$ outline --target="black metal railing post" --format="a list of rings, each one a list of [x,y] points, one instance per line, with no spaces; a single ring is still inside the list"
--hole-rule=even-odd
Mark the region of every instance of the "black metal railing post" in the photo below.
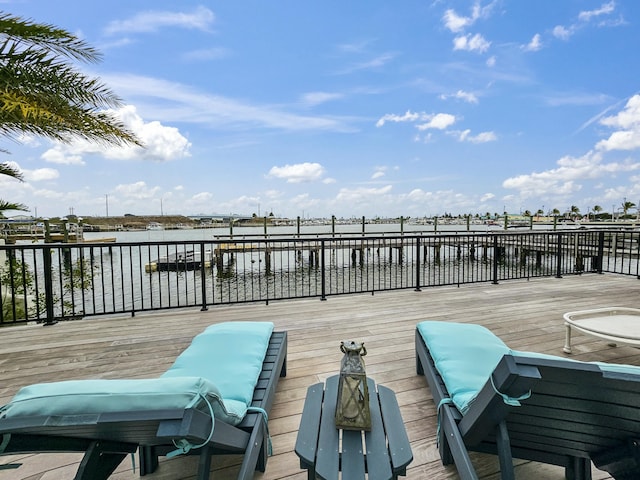
[[[636,273],[637,279],[639,279],[640,281],[640,233],[636,232],[635,232],[637,236],[636,239],[637,248],[636,259],[637,257],[636,264]]]
[[[53,290],[52,267],[51,256],[52,252],[50,247],[47,246],[42,249],[43,258],[44,274],[45,300],[46,316],[44,326],[56,324],[57,322],[54,316],[54,303]]]
[[[596,265],[594,265],[594,270],[599,274],[603,274],[604,253],[604,249],[605,233],[606,232],[602,231],[598,233],[598,243],[597,250]]]
[[[11,308],[10,317],[15,322],[17,315],[17,303],[15,291],[16,291],[16,273],[17,265],[15,260],[16,256],[16,252],[13,250],[9,250],[6,252],[7,256],[7,264],[9,271],[8,279],[9,281],[9,286],[3,286],[0,280],[0,323],[4,323],[4,313],[5,309],[10,310],[1,303],[11,301]],[[4,287],[10,295],[10,299],[2,295],[1,294]],[[22,276],[22,283],[25,284],[24,273]]]
[[[416,245],[415,256],[416,262],[415,260],[416,266],[416,286],[414,291],[419,292],[421,291],[421,283],[420,270],[421,266],[420,259],[420,237],[416,237]]]
[[[326,267],[325,260],[325,241],[324,239],[320,241],[321,247],[321,301],[326,301],[326,270],[325,265]]]
[[[556,278],[562,278],[562,243],[563,237],[562,233],[557,233],[557,242],[556,249],[557,247],[556,258]]]
[[[207,260],[206,256],[205,246],[204,242],[200,242],[200,276],[201,290],[202,302],[201,311],[208,311],[207,303],[206,274],[206,267]]]
[[[498,250],[498,236],[493,234],[493,248],[492,271],[492,284],[497,285],[498,283],[498,265],[500,254]]]

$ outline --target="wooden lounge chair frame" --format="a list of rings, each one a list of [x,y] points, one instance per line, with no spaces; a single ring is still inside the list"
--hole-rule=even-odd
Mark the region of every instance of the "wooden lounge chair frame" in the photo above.
[[[206,442],[211,432],[212,420],[209,414],[195,409],[181,409],[107,413],[96,415],[41,416],[0,419],[0,449],[3,455],[22,453],[67,452],[86,452],[75,475],[75,480],[106,480],[127,456],[139,449],[140,463],[140,475],[151,473],[158,467],[158,457],[176,449],[172,441],[176,438],[183,438],[196,445]],[[199,455],[197,480],[209,479],[212,454],[243,454],[243,460],[237,479],[252,479],[255,470],[265,471],[268,455],[268,435],[264,414],[249,412],[238,426],[232,426],[216,418],[213,435],[205,446],[193,450],[188,453]],[[279,378],[286,376],[287,332],[272,332],[259,379],[254,391],[251,407],[270,412]]]
[[[563,466],[567,480],[591,480],[591,460],[598,469],[606,471],[616,479],[628,480],[640,478],[640,375],[603,371],[595,364],[558,359],[541,358],[537,356],[504,355],[492,374],[493,381],[489,379],[463,417],[452,403],[446,403],[449,396],[443,381],[435,367],[428,347],[420,334],[416,329],[416,358],[417,374],[425,375],[435,403],[439,408],[439,452],[444,465],[455,463],[461,480],[474,480],[478,478],[469,455],[469,451],[497,454],[499,458],[502,479],[509,480],[515,478],[512,458],[518,458]],[[529,397],[520,401],[521,407],[506,404],[503,395],[513,398]]]

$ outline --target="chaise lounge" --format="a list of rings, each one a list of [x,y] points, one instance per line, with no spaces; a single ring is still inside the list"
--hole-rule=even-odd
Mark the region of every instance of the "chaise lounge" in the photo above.
[[[106,480],[127,456],[139,450],[141,476],[153,472],[158,466],[158,457],[185,454],[199,454],[197,480],[209,479],[212,454],[238,454],[243,456],[238,479],[252,479],[255,470],[265,471],[269,447],[267,416],[272,405],[279,377],[286,374],[287,333],[273,331],[273,324],[268,322],[229,322],[212,325],[194,338],[190,346],[179,355],[172,366],[160,378],[127,380],[81,380],[39,384],[22,387],[9,404],[0,408],[0,454],[51,452],[85,452],[76,475],[76,480]]]
[[[487,329],[478,325],[432,321],[417,324],[415,339],[417,372],[425,375],[438,411],[438,438],[440,455],[444,465],[455,463],[461,480],[478,479],[469,451],[498,454],[502,479],[514,479],[513,458],[531,460],[565,467],[565,478],[572,480],[591,480],[591,462],[617,479],[640,479],[640,367],[575,361],[550,355],[513,351]]]

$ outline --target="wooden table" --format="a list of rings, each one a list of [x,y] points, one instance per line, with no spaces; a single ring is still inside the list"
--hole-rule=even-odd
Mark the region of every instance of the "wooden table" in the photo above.
[[[355,480],[368,478],[370,480],[390,480],[406,475],[406,467],[413,459],[411,449],[395,394],[391,389],[378,385],[377,389],[374,381],[368,378],[372,426],[371,431],[367,432],[338,429],[335,425],[335,412],[339,375],[327,379],[326,384],[318,383],[308,388],[294,452],[300,457],[301,468],[308,470],[308,479],[337,480],[341,470],[343,479]]]

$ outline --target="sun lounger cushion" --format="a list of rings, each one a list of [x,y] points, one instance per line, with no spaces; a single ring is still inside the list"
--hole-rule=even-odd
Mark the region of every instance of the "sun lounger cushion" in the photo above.
[[[500,360],[506,354],[517,356],[582,363],[578,361],[548,354],[512,350],[487,328],[479,325],[437,321],[425,321],[417,324],[417,328],[428,347],[435,366],[445,385],[452,401],[463,415],[468,411],[469,407],[489,378]],[[592,362],[603,371],[613,374],[630,374],[636,376],[640,375],[640,367],[599,362]]]
[[[210,326],[205,331],[194,338],[190,346],[177,358],[172,366],[163,374],[162,378],[186,376],[197,376],[205,378],[215,384],[225,400],[235,400],[246,407],[251,404],[255,387],[259,376],[273,329],[273,322],[228,322]]]
[[[0,409],[0,416],[5,418],[21,416],[40,415],[60,416],[121,411],[197,408],[204,409],[212,407],[215,417],[233,425],[237,424],[243,419],[252,400],[252,395],[260,373],[274,324],[267,322],[233,322],[211,326],[194,338],[191,344],[176,360],[170,369],[159,378],[123,380],[82,380],[35,384],[21,388],[10,403]]]
[[[35,384],[21,388],[10,403],[0,409],[0,418],[10,418],[36,415],[54,416],[77,415],[92,415],[113,412],[195,408],[208,409],[207,403],[211,405],[217,418],[236,421],[235,405],[226,406],[216,386],[207,380],[199,377],[176,377],[168,378],[110,380],[101,379],[95,380],[77,380]]]
[[[446,386],[452,401],[462,414],[466,413],[471,403],[485,384],[498,363],[505,354],[510,353],[510,349],[496,336],[492,332],[480,325],[433,321],[425,321],[417,324],[417,328],[428,346],[435,365]]]

